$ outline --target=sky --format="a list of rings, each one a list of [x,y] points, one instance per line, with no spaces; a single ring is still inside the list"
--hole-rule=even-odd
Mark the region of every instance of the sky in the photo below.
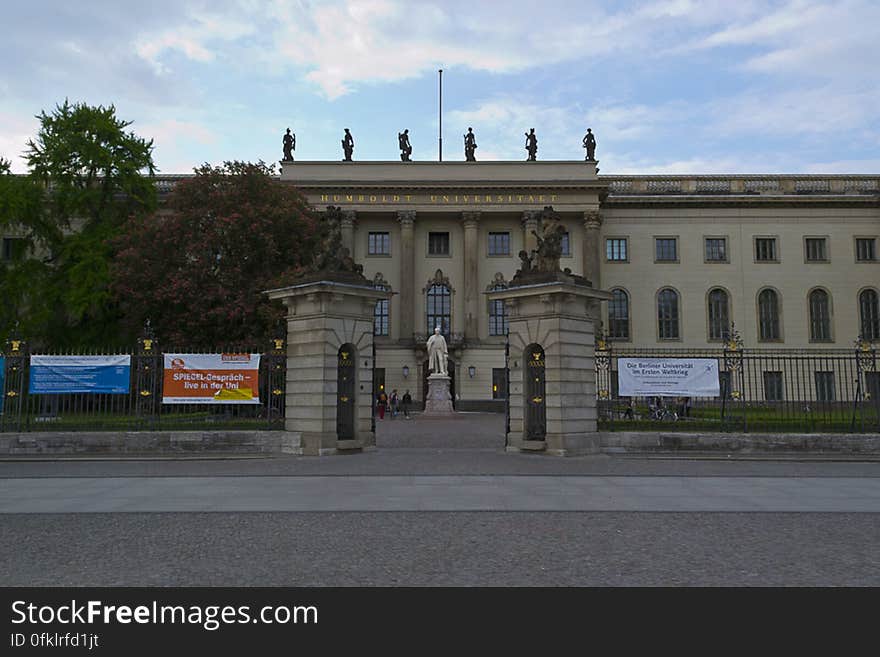
[[[129,129],[155,141],[154,157],[161,174],[190,173],[196,165],[234,160],[277,162],[282,157],[282,135],[289,126],[297,136],[296,160],[341,160],[343,128],[350,128],[355,140],[354,160],[398,160],[397,133],[408,128],[416,161],[438,159],[438,69],[443,68],[443,160],[464,160],[462,136],[471,125],[477,137],[477,160],[525,160],[524,132],[536,128],[539,160],[583,160],[582,138],[588,126],[595,132],[602,174],[819,173],[880,173],[880,0],[647,0],[643,1],[393,0],[0,0],[0,155],[12,160],[14,172],[27,170],[21,154],[39,127],[35,115],[65,100],[115,106],[119,118],[133,122]]]

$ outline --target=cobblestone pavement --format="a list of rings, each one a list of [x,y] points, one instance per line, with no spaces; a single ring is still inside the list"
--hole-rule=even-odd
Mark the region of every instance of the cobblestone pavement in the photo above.
[[[880,586],[880,513],[765,512],[487,511],[234,512],[220,510],[212,513],[12,513],[0,515],[0,585],[717,585]],[[407,476],[417,485],[423,475],[483,476],[530,475],[550,493],[556,476],[561,487],[595,485],[599,477],[754,478],[757,487],[786,488],[808,482],[837,492],[842,485],[873,491],[880,463],[806,455],[778,457],[676,456],[669,457],[593,456],[567,459],[503,453],[503,417],[469,413],[453,420],[397,419],[378,422],[377,451],[347,456],[239,459],[22,461],[0,463],[0,478],[13,485],[33,476],[57,479],[87,477],[119,477],[115,497],[121,512],[132,477],[177,477],[184,490],[192,477],[267,476],[322,477],[314,482],[331,491],[341,477]],[[677,479],[668,485],[686,487],[691,484]],[[815,478],[842,478],[847,480],[819,482]]]
[[[571,513],[398,513],[281,513],[2,515],[0,578],[1,585],[299,585],[615,585],[636,586],[723,585],[880,586],[880,514]]]

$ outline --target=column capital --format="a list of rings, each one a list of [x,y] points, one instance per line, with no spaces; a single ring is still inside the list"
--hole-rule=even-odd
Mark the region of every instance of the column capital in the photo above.
[[[416,218],[417,212],[414,210],[401,210],[397,212],[397,220],[401,225],[405,225],[412,226]]]
[[[462,222],[465,227],[476,227],[481,217],[481,211],[463,211],[461,214],[461,218]]]
[[[584,227],[589,230],[599,230],[602,224],[602,216],[599,210],[589,210],[583,212],[584,222]]]

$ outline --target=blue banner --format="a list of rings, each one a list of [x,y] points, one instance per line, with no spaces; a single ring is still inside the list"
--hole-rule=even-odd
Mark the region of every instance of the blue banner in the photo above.
[[[106,393],[124,394],[129,392],[130,380],[130,355],[115,355],[111,356],[97,355],[61,356],[33,355],[30,359],[30,394]]]
[[[2,413],[5,396],[5,358],[0,355],[0,413]]]

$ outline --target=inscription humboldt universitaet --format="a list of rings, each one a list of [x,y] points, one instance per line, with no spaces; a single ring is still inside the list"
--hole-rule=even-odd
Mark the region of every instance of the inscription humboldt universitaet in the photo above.
[[[433,204],[470,204],[505,203],[509,204],[518,203],[527,204],[556,202],[557,194],[540,194],[536,195],[518,194],[459,194],[445,195],[423,194],[403,194],[399,195],[383,194],[372,195],[366,194],[320,194],[320,203],[410,203]]]

